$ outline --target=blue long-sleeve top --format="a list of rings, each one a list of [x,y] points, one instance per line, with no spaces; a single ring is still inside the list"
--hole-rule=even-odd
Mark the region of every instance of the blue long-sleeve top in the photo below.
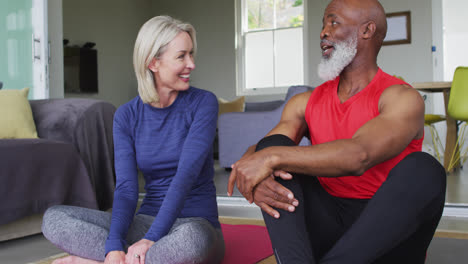
[[[201,217],[206,219],[215,227],[220,227],[216,201],[216,192],[213,180],[214,173],[212,152],[217,122],[218,104],[215,94],[191,86],[188,90],[179,92],[177,97],[171,105],[165,108],[155,108],[142,102],[139,96],[118,108],[115,114],[113,127],[115,162],[116,183],[110,231],[105,248],[106,253],[115,250],[124,250],[126,245],[125,239],[136,209],[138,197],[138,169],[144,174],[146,195],[137,214],[143,214],[155,216],[155,220],[144,238],[156,241],[166,235],[178,217]]]

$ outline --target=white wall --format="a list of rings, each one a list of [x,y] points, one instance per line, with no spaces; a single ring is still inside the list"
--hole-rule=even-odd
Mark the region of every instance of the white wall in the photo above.
[[[153,16],[162,15],[169,15],[173,17],[189,23],[193,25],[197,32],[197,40],[198,48],[197,55],[195,59],[196,67],[195,71],[191,74],[191,85],[214,92],[218,96],[228,99],[235,99],[236,87],[236,71],[235,48],[235,26],[234,1],[230,0],[199,0],[195,1],[191,0],[165,1],[154,0],[153,5]]]
[[[98,1],[90,0],[81,0],[79,1],[63,1],[63,38],[71,40],[69,45],[81,45],[87,42],[95,42],[98,55],[98,88],[99,92],[96,94],[66,94],[65,97],[88,97],[105,100],[112,103],[117,107],[126,102],[137,95],[137,86],[132,63],[132,57],[134,42],[139,29],[144,22],[151,16],[151,0],[102,0]]]
[[[415,82],[432,81],[433,77],[432,56],[432,2],[425,0],[414,0],[410,1],[404,0],[382,0],[381,2],[387,13],[403,11],[411,11],[411,24],[412,40],[411,44],[384,46],[381,51],[378,60],[379,65],[386,71],[391,74],[395,74],[404,77],[407,82]]]
[[[464,0],[445,0],[443,3],[443,15],[444,37],[444,80],[448,81],[452,81],[455,70],[458,66],[468,66],[468,52],[466,48],[468,41],[468,30],[466,24],[466,13],[468,10],[468,1]]]
[[[432,0],[432,31],[433,29],[432,36],[432,44],[435,48],[435,52],[432,52],[433,62],[433,81],[444,81],[444,57],[443,32],[443,11],[442,4],[443,0]]]
[[[50,47],[49,82],[49,98],[63,98],[64,96],[63,62],[63,48],[62,41],[63,37],[62,30],[62,0],[48,0],[48,32]]]
[[[235,6],[233,0],[183,0],[173,1],[151,0],[117,1],[105,0],[98,1],[85,0],[81,1],[63,1],[63,22],[64,38],[69,38],[72,44],[92,41],[97,43],[96,48],[98,50],[99,94],[91,96],[110,101],[118,106],[137,94],[131,59],[134,40],[139,27],[149,18],[158,15],[169,15],[191,23],[196,28],[199,48],[196,60],[196,68],[192,76],[191,84],[200,88],[212,91],[218,96],[231,100],[236,98],[235,22]],[[431,49],[432,43],[432,14],[431,1],[423,0],[380,0],[387,12],[411,11],[412,21],[412,44],[383,46],[378,61],[379,66],[389,73],[404,76],[408,82],[431,81],[433,74]],[[316,86],[323,82],[317,77],[316,68],[320,60],[319,37],[321,29],[323,12],[329,1],[317,0],[308,0],[307,8],[308,20],[308,29],[307,33],[309,48],[306,53],[309,65],[308,85]],[[283,94],[269,96],[249,96],[246,101],[261,101],[285,98]]]
[[[236,98],[235,89],[236,82],[234,41],[235,33],[234,0],[199,0],[159,1],[155,0],[153,8],[154,15],[167,14],[192,23],[198,31],[199,54],[196,59],[197,66],[192,84],[201,88],[213,91],[217,95],[229,99]],[[379,66],[389,73],[404,76],[408,82],[427,81],[432,81],[432,56],[431,52],[432,38],[431,1],[423,0],[381,0],[386,12],[411,11],[412,21],[412,44],[386,46],[382,48],[378,61]],[[322,23],[323,12],[329,1],[309,0],[307,5],[308,25],[308,39],[309,49],[307,53],[309,65],[309,85],[316,86],[322,82],[318,77],[316,69],[320,59],[319,39]],[[266,100],[285,97],[281,95],[274,96],[248,97],[248,101]]]

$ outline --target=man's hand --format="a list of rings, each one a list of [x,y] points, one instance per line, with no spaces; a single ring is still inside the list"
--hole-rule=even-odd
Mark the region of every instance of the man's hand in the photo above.
[[[146,254],[149,249],[155,242],[147,239],[141,239],[141,240],[135,243],[131,246],[128,249],[128,251],[125,257],[126,264],[144,264],[145,262],[145,258]]]
[[[247,155],[244,155],[241,159],[232,165],[232,169],[228,183],[228,195],[232,195],[232,192],[234,187],[234,183],[236,183],[237,187],[243,196],[251,203],[253,202],[253,190],[257,184],[261,182],[264,179],[268,177],[273,173],[273,169],[268,166],[268,155],[265,155],[265,150],[264,150]]]
[[[269,177],[260,182],[254,190],[253,199],[254,197],[254,203],[258,205],[262,210],[271,216],[275,218],[279,218],[280,216],[279,212],[273,208],[281,209],[286,211],[293,212],[298,204],[298,200],[294,198],[294,196],[292,192],[279,183],[274,180],[274,174],[287,180],[292,178],[291,174],[281,171],[275,171],[275,173]]]
[[[231,172],[230,175],[227,188],[228,188],[227,196],[232,196],[233,192],[234,184],[236,181],[236,174]],[[243,155],[241,158],[241,159],[245,158],[244,159],[255,153],[256,145],[251,145]],[[231,167],[232,170],[234,168],[234,164],[232,164]]]
[[[104,263],[107,264],[125,264],[125,252],[123,251],[110,251],[106,256]]]

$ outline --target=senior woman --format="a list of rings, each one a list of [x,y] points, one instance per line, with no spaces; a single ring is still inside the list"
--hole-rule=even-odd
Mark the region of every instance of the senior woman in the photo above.
[[[138,82],[139,96],[118,108],[114,118],[114,139],[116,176],[117,180],[112,213],[70,206],[53,206],[46,211],[42,227],[45,238],[72,255],[55,263],[127,263],[131,264],[174,263],[220,263],[224,255],[224,242],[218,218],[214,180],[212,145],[215,136],[218,108],[217,100],[213,93],[189,86],[190,75],[195,67],[193,56],[196,50],[196,35],[193,27],[167,16],[158,16],[147,21],[139,31],[134,48],[133,62]],[[138,169],[144,174],[146,194],[141,207],[135,215],[138,197]]]

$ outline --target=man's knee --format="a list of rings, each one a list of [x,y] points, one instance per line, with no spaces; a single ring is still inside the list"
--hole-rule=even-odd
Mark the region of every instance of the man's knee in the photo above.
[[[446,177],[446,173],[444,167],[431,155],[427,153],[423,152],[413,152],[405,157],[400,163],[396,165],[394,169],[401,170],[406,170],[422,177],[426,180],[430,180],[436,183],[441,186],[444,185],[445,187]]]
[[[275,146],[295,146],[296,144],[292,139],[284,135],[280,134],[275,134],[266,137],[260,140],[257,144],[255,152],[256,151],[258,151],[268,147]]]
[[[407,156],[391,170],[388,179],[395,177],[401,177],[396,181],[402,180],[406,186],[417,188],[420,190],[425,190],[425,193],[435,196],[445,197],[446,183],[446,173],[444,168],[434,157],[427,153],[423,152],[413,152]]]

